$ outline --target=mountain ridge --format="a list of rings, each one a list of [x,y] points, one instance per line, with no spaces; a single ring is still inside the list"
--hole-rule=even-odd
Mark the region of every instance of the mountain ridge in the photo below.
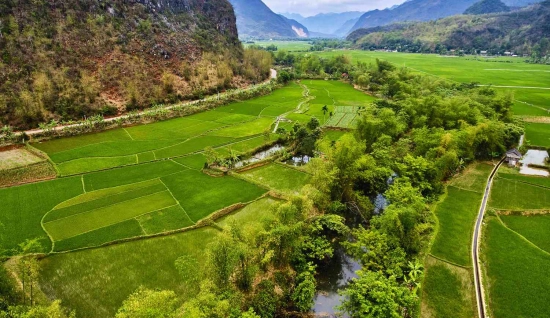
[[[283,38],[307,38],[309,35],[309,30],[297,21],[275,13],[264,3],[260,0],[229,0],[233,7],[237,18],[237,26],[240,39],[246,39],[253,38],[260,39]]]

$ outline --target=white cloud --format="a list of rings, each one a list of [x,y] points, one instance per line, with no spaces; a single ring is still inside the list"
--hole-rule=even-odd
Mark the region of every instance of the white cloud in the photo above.
[[[284,12],[299,13],[306,16],[314,15],[320,13],[336,12],[355,11],[367,11],[377,9],[382,9],[390,7],[396,4],[402,3],[406,0],[292,0],[288,1],[282,0],[263,0],[265,4],[269,6],[274,12]]]

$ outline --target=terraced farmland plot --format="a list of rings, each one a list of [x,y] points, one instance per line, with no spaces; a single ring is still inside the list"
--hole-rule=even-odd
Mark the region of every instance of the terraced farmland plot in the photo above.
[[[550,214],[536,214],[532,215],[501,215],[500,217],[507,227],[518,233],[543,250],[550,253]]]
[[[261,134],[266,130],[270,129],[275,117],[295,109],[303,98],[303,89],[294,82],[285,87],[265,96],[242,102],[237,102],[212,110],[193,115],[145,125],[141,125],[98,133],[54,140],[42,143],[32,144],[37,148],[47,153],[57,165],[61,175],[70,175],[96,171],[162,159],[183,156],[203,151],[205,147],[223,147],[229,144],[238,142],[247,137]],[[261,115],[265,109],[266,115]]]
[[[296,193],[300,191],[302,187],[310,181],[311,175],[293,168],[282,166],[284,165],[273,163],[243,172],[242,175],[268,187],[276,190]]]
[[[267,190],[261,188],[248,182],[231,177],[214,178],[194,170],[189,170],[184,172],[161,178],[162,182],[168,187],[175,198],[187,213],[192,221],[196,222],[206,217],[216,211],[237,203],[244,203],[252,201],[267,193]]]
[[[525,131],[526,139],[530,145],[537,146],[546,147],[550,147],[550,124],[542,123],[525,123]]]
[[[550,209],[550,189],[536,185],[524,183],[520,181],[505,179],[501,178],[497,178],[494,182],[489,204],[493,208],[500,210],[511,211],[542,210],[546,210]]]
[[[492,218],[486,222],[483,247],[482,251],[484,252],[483,261],[485,265],[487,280],[486,284],[489,297],[488,305],[493,317],[548,317],[548,308],[544,305],[550,303],[550,293],[547,292],[550,285],[550,278],[547,273],[550,266],[550,255],[512,231],[505,226],[496,218]]]

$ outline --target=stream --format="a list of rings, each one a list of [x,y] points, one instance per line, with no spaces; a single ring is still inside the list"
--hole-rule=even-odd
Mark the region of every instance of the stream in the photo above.
[[[354,273],[361,268],[360,264],[349,256],[341,249],[335,251],[334,256],[329,263],[318,267],[318,273],[323,273],[317,277],[317,286],[318,292],[314,299],[314,303],[312,311],[316,317],[324,317],[328,318],[337,317],[349,317],[347,316],[337,316],[338,311],[335,308],[341,304],[342,296],[338,296],[338,291],[346,286],[350,280],[358,276]]]

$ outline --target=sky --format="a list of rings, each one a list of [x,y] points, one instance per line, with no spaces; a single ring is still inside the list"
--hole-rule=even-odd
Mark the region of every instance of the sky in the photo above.
[[[402,3],[406,0],[289,0],[263,0],[265,4],[269,6],[274,12],[281,13],[299,13],[304,16],[309,16],[320,13],[355,11],[367,11],[377,9],[382,9],[393,6],[393,5]]]

